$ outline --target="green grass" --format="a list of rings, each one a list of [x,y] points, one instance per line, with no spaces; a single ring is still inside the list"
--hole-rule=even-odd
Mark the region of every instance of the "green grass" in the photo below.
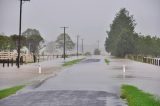
[[[126,99],[128,103],[128,106],[160,106],[160,98],[145,92],[133,86],[129,85],[122,85],[121,89],[122,91],[121,97],[122,99]]]
[[[105,63],[108,65],[110,62],[108,59],[105,59]]]
[[[61,66],[70,66],[76,64],[82,60],[85,58],[81,59],[77,59],[70,61],[66,62]]]
[[[24,87],[24,85],[19,85],[21,86],[16,86],[9,88],[1,90],[0,91],[0,99],[2,99],[6,97],[16,93],[16,92]]]

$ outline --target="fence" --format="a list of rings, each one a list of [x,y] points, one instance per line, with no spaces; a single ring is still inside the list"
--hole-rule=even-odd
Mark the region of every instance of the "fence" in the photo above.
[[[10,60],[16,61],[16,59],[18,54],[14,52],[0,52],[0,61],[5,61],[9,59]],[[57,55],[38,55],[36,56],[36,60],[41,60],[39,61],[47,60],[51,60],[55,58],[63,58],[63,55],[55,54]],[[23,57],[23,62],[27,63],[30,62],[34,62],[34,57],[32,53],[28,54],[22,53],[21,52],[20,57]],[[75,55],[73,54],[69,54],[71,55],[66,55],[66,57],[70,57]]]
[[[14,52],[0,52],[0,61],[2,61],[11,60],[16,61],[16,59],[18,54]],[[33,62],[33,55],[31,54],[27,54],[21,53],[22,54],[19,56],[23,58],[23,62],[27,62],[25,63],[29,62]]]
[[[151,64],[155,65],[160,66],[160,58],[146,57],[138,55],[130,55],[126,56],[127,58],[138,61]]]
[[[9,60],[7,59],[12,60],[10,59],[16,60],[16,56],[18,55],[13,52],[0,52],[0,60]]]

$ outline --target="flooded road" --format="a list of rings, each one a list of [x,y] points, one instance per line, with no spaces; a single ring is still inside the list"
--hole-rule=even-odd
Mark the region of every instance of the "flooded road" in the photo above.
[[[110,58],[110,65],[105,69],[108,70],[113,79],[116,79],[120,84],[129,84],[134,85],[140,88],[141,89],[146,90],[144,91],[149,92],[153,94],[158,95],[160,96],[160,89],[159,91],[160,85],[160,68],[159,66],[155,66],[151,64],[143,63],[126,59],[120,59]],[[126,67],[126,70],[124,74],[123,71],[123,65],[127,66]]]
[[[160,89],[159,91],[160,86],[159,81],[160,83],[160,67],[148,64],[138,62],[126,59],[117,59],[112,57],[96,56],[92,56],[94,57],[89,57],[82,61],[82,62],[71,67],[69,67],[62,71],[55,77],[49,79],[36,88],[32,89],[31,88],[25,89],[21,92],[18,94],[8,98],[5,100],[0,101],[0,104],[5,104],[4,106],[8,106],[7,103],[11,103],[9,102],[14,99],[14,103],[16,104],[16,98],[20,98],[31,104],[31,103],[35,106],[40,106],[35,103],[41,104],[46,103],[46,105],[45,106],[55,105],[53,106],[63,106],[63,103],[71,103],[66,106],[86,106],[85,103],[88,106],[125,106],[119,96],[120,96],[120,88],[122,84],[129,84],[134,85],[147,92],[160,96]],[[103,61],[106,57],[110,62],[108,65]],[[30,96],[32,96],[33,100],[29,99]],[[25,105],[23,106],[27,106],[29,105]],[[55,101],[57,102],[52,102]]]
[[[141,89],[143,89],[148,92],[158,95],[160,95],[160,89],[159,91],[160,85],[160,67],[149,64],[134,61],[126,59],[118,59],[111,57],[95,56],[89,58],[74,66],[65,70],[56,78],[51,79],[47,81],[44,85],[38,88],[37,90],[54,89],[64,89],[75,90],[73,89],[84,90],[94,90],[109,91],[115,93],[119,93],[120,86],[123,84],[131,84],[135,85]],[[104,58],[107,58],[110,62],[108,66],[104,61]],[[123,65],[125,65],[125,74],[123,71]],[[51,86],[47,88],[46,87],[47,85]],[[50,85],[48,84],[53,83]]]

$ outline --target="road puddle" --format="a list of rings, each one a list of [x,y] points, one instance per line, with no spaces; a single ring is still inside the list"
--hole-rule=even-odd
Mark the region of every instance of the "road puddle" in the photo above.
[[[96,62],[100,62],[100,59],[87,59],[81,62],[82,63],[91,63]]]
[[[151,79],[151,77],[147,77],[139,76],[130,75],[120,74],[122,75],[117,75],[112,77],[112,78],[125,79],[123,78],[128,79],[136,79],[134,78],[139,79]]]

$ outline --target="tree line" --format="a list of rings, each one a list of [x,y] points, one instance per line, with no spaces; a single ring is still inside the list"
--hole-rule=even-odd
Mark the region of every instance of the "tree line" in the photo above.
[[[115,56],[119,57],[123,57],[127,55],[137,55],[150,56],[154,56],[156,57],[160,55],[160,38],[156,37],[157,36],[151,37],[150,35],[144,36],[146,35],[139,34],[135,32],[135,28],[136,24],[134,18],[132,17],[134,16],[129,14],[129,10],[128,12],[125,8],[122,8],[116,15],[116,16],[113,21],[111,25],[110,26],[110,30],[106,32],[108,36],[106,37],[105,46],[106,51],[110,53]]]
[[[37,53],[40,45],[40,42],[43,42],[44,40],[42,36],[41,35],[38,30],[34,29],[32,29],[28,28],[27,30],[23,32],[21,38],[20,36],[21,43],[21,47],[25,46],[33,53]],[[18,44],[18,40],[19,36],[15,34],[14,35],[8,36],[4,35],[0,35],[0,51],[8,51],[17,50]]]

